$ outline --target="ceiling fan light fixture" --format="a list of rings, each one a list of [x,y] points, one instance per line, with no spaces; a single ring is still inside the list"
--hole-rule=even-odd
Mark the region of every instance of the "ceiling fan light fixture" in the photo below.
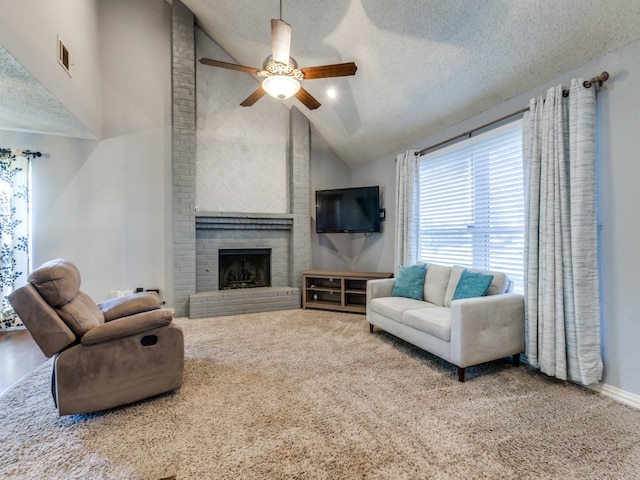
[[[293,97],[300,89],[300,82],[291,76],[281,75],[273,75],[265,78],[262,82],[262,88],[271,96],[277,99],[283,100]]]
[[[262,78],[261,86],[239,104],[243,107],[248,107],[253,105],[266,94],[280,100],[285,100],[294,96],[311,111],[321,107],[321,103],[299,84],[303,80],[319,79],[355,75],[357,68],[354,62],[299,68],[294,58],[290,56],[292,26],[282,20],[282,0],[280,0],[280,19],[271,19],[271,26],[272,54],[265,59],[262,69],[201,57],[200,62],[207,65],[245,72]]]

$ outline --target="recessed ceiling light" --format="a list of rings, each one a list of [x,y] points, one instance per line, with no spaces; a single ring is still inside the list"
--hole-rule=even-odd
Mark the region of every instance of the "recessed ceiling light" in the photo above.
[[[332,99],[336,98],[337,94],[336,90],[333,88],[329,88],[327,91],[327,96]]]

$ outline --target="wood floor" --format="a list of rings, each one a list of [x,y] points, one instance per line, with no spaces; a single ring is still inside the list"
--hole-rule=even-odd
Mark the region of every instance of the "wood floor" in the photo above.
[[[0,331],[0,396],[8,390],[22,378],[30,373],[47,359],[32,338],[27,330],[14,330],[12,331]]]

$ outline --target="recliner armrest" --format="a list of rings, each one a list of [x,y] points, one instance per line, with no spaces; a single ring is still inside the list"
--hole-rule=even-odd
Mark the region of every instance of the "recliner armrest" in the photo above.
[[[104,316],[105,322],[109,322],[115,319],[130,316],[135,314],[162,308],[160,296],[155,292],[144,292],[116,298],[104,301],[97,304]]]
[[[81,343],[85,345],[91,345],[142,333],[169,325],[172,321],[173,315],[171,311],[167,309],[157,309],[113,320],[94,328],[85,333],[81,339]]]

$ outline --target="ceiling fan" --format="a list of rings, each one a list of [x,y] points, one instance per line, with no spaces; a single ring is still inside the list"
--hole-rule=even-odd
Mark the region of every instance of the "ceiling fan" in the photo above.
[[[260,87],[245,99],[240,105],[244,107],[251,106],[267,93],[275,98],[283,100],[294,96],[310,110],[316,109],[321,106],[320,102],[316,99],[306,90],[300,86],[300,81],[314,79],[355,75],[357,68],[354,62],[310,67],[299,68],[295,60],[289,56],[292,26],[282,20],[282,2],[280,2],[280,19],[271,19],[272,54],[266,58],[261,69],[204,58],[199,60],[202,64],[250,73],[264,78]]]

